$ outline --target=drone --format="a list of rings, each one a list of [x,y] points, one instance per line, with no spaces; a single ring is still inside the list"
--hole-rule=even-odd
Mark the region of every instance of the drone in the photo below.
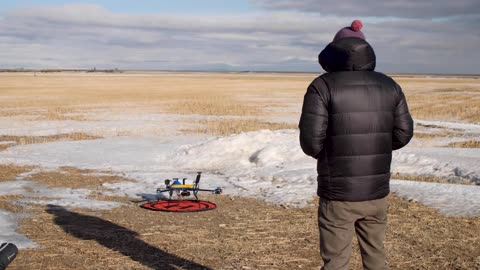
[[[199,185],[202,172],[198,172],[194,182],[187,185],[187,179],[183,178],[181,182],[179,178],[165,179],[165,188],[157,188],[157,196],[167,191],[169,194],[169,199],[158,199],[157,201],[149,202],[141,205],[142,208],[155,211],[176,212],[194,212],[212,210],[216,208],[216,204],[208,201],[202,201],[198,199],[198,192],[203,191],[210,192],[214,194],[222,194],[223,192],[222,188],[218,187],[214,189],[201,189]],[[185,197],[189,197],[193,194],[196,200],[184,199]],[[176,195],[176,199],[171,199],[174,194]]]
[[[177,198],[184,197],[188,197],[193,195],[198,202],[198,192],[202,191],[203,192],[210,192],[214,194],[222,194],[223,192],[222,188],[218,187],[214,189],[201,189],[199,185],[202,173],[203,172],[198,172],[195,181],[190,184],[186,184],[187,178],[183,178],[181,182],[180,182],[179,178],[166,179],[164,180],[165,184],[165,189],[159,188],[157,190],[157,195],[165,192],[169,192],[169,200],[171,200],[173,195],[176,194]]]

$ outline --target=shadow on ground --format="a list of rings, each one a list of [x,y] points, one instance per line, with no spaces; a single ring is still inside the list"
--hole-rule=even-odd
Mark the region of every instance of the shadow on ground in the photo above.
[[[83,240],[94,240],[103,246],[115,251],[119,252],[135,261],[140,263],[149,268],[166,270],[175,269],[201,269],[208,270],[209,268],[194,262],[165,252],[137,238],[138,234],[126,228],[100,218],[72,212],[62,207],[49,204],[46,211],[54,216],[54,222],[69,234]]]

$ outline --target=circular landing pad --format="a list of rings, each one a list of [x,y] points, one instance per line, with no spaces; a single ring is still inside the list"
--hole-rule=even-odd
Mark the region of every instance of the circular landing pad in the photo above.
[[[177,212],[194,212],[212,210],[216,208],[215,204],[211,202],[198,200],[158,200],[160,201],[151,202],[141,205],[141,207],[147,209],[156,211]]]

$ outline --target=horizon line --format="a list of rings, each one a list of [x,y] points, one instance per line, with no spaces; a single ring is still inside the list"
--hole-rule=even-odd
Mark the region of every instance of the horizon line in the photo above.
[[[60,72],[69,72],[110,73],[135,72],[167,72],[178,73],[185,72],[224,73],[283,73],[306,74],[322,74],[326,72],[304,71],[285,71],[263,70],[244,70],[208,69],[203,70],[199,69],[130,69],[108,68],[89,68],[91,69],[83,68],[0,68],[0,73],[31,72],[49,73]],[[443,76],[462,76],[475,77],[480,76],[480,73],[430,73],[422,72],[418,73],[400,72],[385,72],[386,74],[397,75],[420,75]]]

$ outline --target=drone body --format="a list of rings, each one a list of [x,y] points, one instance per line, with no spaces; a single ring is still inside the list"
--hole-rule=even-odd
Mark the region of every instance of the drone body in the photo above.
[[[157,189],[157,194],[168,192],[169,194],[169,199],[171,199],[174,193],[179,197],[189,197],[193,194],[196,200],[198,200],[198,191],[205,191],[210,192],[214,194],[220,194],[224,191],[218,187],[215,189],[200,189],[199,185],[201,177],[202,172],[197,172],[196,180],[191,184],[186,183],[187,178],[183,178],[182,182],[179,181],[179,178],[173,178],[173,182],[169,179],[165,179],[165,189]]]
[[[159,200],[153,202],[149,202],[142,205],[143,208],[156,211],[175,212],[194,212],[212,210],[217,207],[214,203],[206,201],[202,201],[198,199],[198,192],[205,191],[215,194],[220,194],[224,191],[219,186],[215,189],[200,189],[199,184],[201,176],[201,172],[197,172],[197,176],[191,185],[186,183],[187,179],[185,178],[181,181],[177,178],[173,178],[173,182],[169,179],[165,180],[165,189],[157,188],[157,195],[168,191],[169,195],[169,199]],[[194,200],[182,199],[192,195],[196,198]],[[172,200],[173,193],[177,195],[177,200]]]

